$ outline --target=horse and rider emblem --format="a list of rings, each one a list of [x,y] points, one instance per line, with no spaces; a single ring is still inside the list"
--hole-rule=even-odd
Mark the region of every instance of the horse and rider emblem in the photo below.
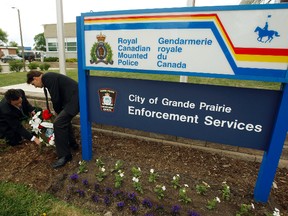
[[[260,42],[264,43],[269,42],[269,43],[274,39],[274,35],[276,37],[280,37],[279,33],[276,31],[272,30],[268,30],[268,21],[266,21],[265,26],[262,28],[258,26],[256,28],[254,32],[257,32],[258,34],[258,38],[256,39]],[[270,16],[269,14],[267,18],[271,18],[271,14]],[[263,39],[264,37],[264,41]]]

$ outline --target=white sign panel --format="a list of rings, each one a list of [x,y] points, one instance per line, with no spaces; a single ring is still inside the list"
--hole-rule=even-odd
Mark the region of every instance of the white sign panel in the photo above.
[[[286,80],[288,57],[288,5],[280,5],[237,6],[189,8],[160,9],[94,13],[83,14],[85,48],[85,66],[90,69],[94,68],[105,70],[144,71],[154,73],[163,73],[185,75],[224,76],[233,76],[248,77],[278,81]]]

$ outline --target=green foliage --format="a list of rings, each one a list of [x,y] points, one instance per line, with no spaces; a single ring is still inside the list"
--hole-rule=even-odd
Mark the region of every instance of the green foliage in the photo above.
[[[45,215],[49,216],[51,215],[72,216],[70,215],[79,216],[89,216],[93,215],[95,216],[99,214],[92,213],[86,210],[81,210],[62,201],[60,201],[49,194],[43,193],[39,193],[36,191],[25,185],[20,184],[16,184],[9,182],[4,182],[0,181],[0,215],[14,216],[27,215],[32,216],[36,215],[41,216]]]
[[[140,178],[141,176],[141,171],[140,167],[136,167],[134,165],[131,169],[131,170],[133,177]]]
[[[156,192],[157,197],[159,200],[163,199],[165,195],[166,187],[165,186],[161,184],[162,185],[156,185],[156,186],[154,190],[155,194]]]
[[[20,60],[12,60],[14,61],[9,61],[9,70],[12,71],[20,72],[24,67],[24,65],[22,61]]]
[[[101,182],[107,177],[107,173],[105,167],[103,166],[101,167],[99,167],[99,171],[96,175],[97,180],[100,182]]]
[[[2,206],[0,209],[0,215],[7,215],[11,216],[22,215],[39,215],[52,209],[52,202],[53,200],[51,195],[45,194],[39,194],[28,187],[23,185],[17,185],[10,183],[4,182],[0,182],[0,206]]]
[[[220,199],[217,197],[215,197],[215,198],[209,201],[208,199],[207,206],[206,205],[207,209],[212,210],[216,208],[217,202],[220,203]]]
[[[175,174],[177,175],[173,176],[173,178],[171,182],[174,189],[176,189],[180,188],[180,182],[179,184],[180,179],[180,175],[179,174]]]
[[[148,181],[151,183],[155,183],[157,179],[159,176],[160,175],[153,170],[155,169],[150,169],[149,178],[148,176]]]
[[[39,67],[41,71],[48,71],[50,67],[50,64],[46,63],[42,63],[44,64],[39,64]]]
[[[57,57],[48,57],[43,59],[45,60],[43,61],[48,62],[59,62],[59,58]]]
[[[10,41],[9,44],[10,47],[18,47],[18,43],[14,41]],[[17,54],[19,51],[19,49],[17,49]]]
[[[208,190],[208,189],[210,186],[205,182],[204,182],[201,184],[196,185],[196,191],[198,194],[205,195]]]
[[[8,41],[8,34],[0,28],[0,45],[3,45],[7,43]]]
[[[239,211],[236,213],[236,216],[252,215],[251,211],[254,209],[254,205],[252,204],[242,204]]]
[[[115,183],[114,184],[115,188],[120,188],[122,185],[124,176],[124,172],[123,172],[120,170],[118,170],[116,174],[115,172]]]
[[[31,70],[36,70],[38,68],[39,64],[40,63],[35,62],[31,62],[28,64],[28,68]]]
[[[66,59],[66,62],[72,62],[70,63],[77,62],[77,58],[70,58]]]
[[[117,172],[123,168],[123,161],[121,160],[117,160],[113,169],[111,169],[111,172]]]
[[[179,201],[184,202],[186,204],[190,203],[191,201],[192,203],[192,199],[188,197],[186,188],[188,188],[188,185],[184,185],[184,187],[180,188],[179,191]]]
[[[83,173],[84,173],[88,172],[87,163],[87,162],[83,160],[79,162],[79,167],[77,172],[78,174]]]
[[[105,167],[103,166],[105,165],[101,158],[97,158],[99,159],[96,159],[96,166],[99,168]]]
[[[222,191],[221,189],[222,193],[222,198],[225,200],[229,200],[230,198],[231,193],[230,188],[225,181],[224,183],[223,181],[222,187]]]
[[[35,45],[34,49],[37,50],[46,51],[46,40],[44,34],[44,32],[42,33],[37,34],[34,38],[35,44]]]

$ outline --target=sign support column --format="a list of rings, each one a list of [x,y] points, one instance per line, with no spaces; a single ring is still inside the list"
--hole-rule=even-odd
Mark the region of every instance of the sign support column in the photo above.
[[[288,114],[287,109],[288,111],[287,103],[288,105],[288,84],[284,83],[283,86],[283,93],[282,98],[278,112],[273,133],[271,139],[270,145],[266,153],[264,153],[262,161],[254,191],[254,197],[256,201],[267,202],[269,197],[270,192],[277,169],[280,158],[285,140],[287,131]]]

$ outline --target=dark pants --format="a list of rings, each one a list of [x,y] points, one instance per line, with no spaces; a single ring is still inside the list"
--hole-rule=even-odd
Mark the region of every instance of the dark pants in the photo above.
[[[22,139],[21,135],[20,135],[16,133],[12,130],[7,130],[6,132],[5,130],[5,135],[0,136],[1,139],[5,139],[7,144],[13,146],[15,146],[21,144]]]
[[[58,158],[66,156],[70,154],[71,154],[70,147],[76,144],[76,142],[74,134],[72,127],[72,123],[71,122],[74,116],[71,115],[62,110],[57,116],[55,119],[53,124],[54,128],[56,150]]]

